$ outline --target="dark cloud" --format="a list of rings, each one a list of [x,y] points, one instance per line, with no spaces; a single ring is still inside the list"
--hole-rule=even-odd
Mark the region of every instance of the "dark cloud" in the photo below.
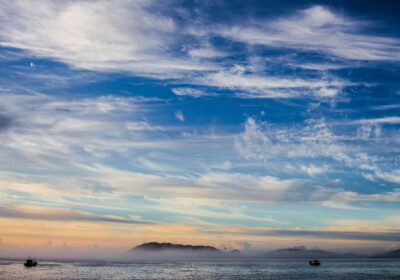
[[[329,239],[352,240],[379,241],[396,241],[400,240],[400,231],[380,232],[373,232],[351,231],[328,231],[306,230],[265,230],[253,230],[252,229],[248,230],[242,231],[237,234],[244,235],[265,236],[284,237],[307,237]],[[226,232],[212,231],[207,231],[207,233],[216,234],[226,234]]]
[[[11,124],[12,123],[12,119],[6,116],[2,115],[0,115],[0,131],[7,129]]]
[[[42,220],[53,221],[76,221],[99,222],[105,222],[127,224],[151,224],[151,222],[144,221],[140,221],[129,219],[115,217],[101,216],[88,213],[79,212],[75,211],[63,210],[45,209],[45,211],[38,211],[30,212],[26,210],[20,208],[12,207],[6,207],[2,206],[0,209],[0,217],[18,219]]]

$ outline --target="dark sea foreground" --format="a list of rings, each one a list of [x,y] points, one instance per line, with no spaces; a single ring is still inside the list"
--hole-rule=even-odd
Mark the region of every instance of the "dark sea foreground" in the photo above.
[[[36,268],[24,268],[23,262],[9,261],[0,261],[0,279],[50,279],[151,279],[205,279],[209,280],[218,279],[269,279],[274,280],[305,279],[310,280],[314,279],[329,280],[366,280],[373,279],[380,280],[393,279],[400,280],[400,260],[374,260],[370,259],[360,260],[331,260],[322,260],[321,267],[310,267],[306,261],[296,260],[276,260],[233,262],[181,262],[135,263],[91,262],[87,261],[73,262],[40,262]]]

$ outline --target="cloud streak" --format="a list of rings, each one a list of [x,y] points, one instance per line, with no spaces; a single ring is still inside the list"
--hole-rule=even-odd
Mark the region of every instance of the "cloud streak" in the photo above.
[[[367,27],[367,23],[349,18],[343,15],[338,14],[323,6],[316,5],[288,16],[275,19],[245,26],[221,27],[217,32],[218,35],[237,41],[255,45],[261,45],[278,48],[285,48],[300,49],[326,53],[335,56],[346,59],[354,60],[382,60],[387,61],[400,60],[399,39],[393,38],[359,33]]]
[[[75,211],[62,210],[52,209],[40,209],[30,208],[26,209],[14,207],[1,206],[0,209],[0,217],[3,218],[19,219],[34,220],[55,221],[72,222],[91,222],[95,223],[100,222],[127,224],[136,225],[151,224],[151,222],[120,218],[116,217],[102,216],[86,213]]]
[[[295,237],[312,238],[336,240],[352,240],[375,241],[398,241],[400,237],[400,231],[386,232],[372,232],[350,231],[337,231],[315,230],[284,230],[262,229],[251,229],[249,230],[242,230],[234,231],[226,233],[220,232],[211,232],[214,234],[230,234],[237,235],[254,236],[261,236],[268,237],[266,236],[281,237]]]

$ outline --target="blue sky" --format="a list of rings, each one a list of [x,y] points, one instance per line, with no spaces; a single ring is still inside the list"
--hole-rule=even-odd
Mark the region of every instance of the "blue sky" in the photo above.
[[[147,240],[180,241],[248,248],[248,244],[264,248],[303,244],[326,247],[396,247],[400,238],[399,218],[400,182],[400,102],[400,62],[399,5],[386,1],[306,1],[138,1],[0,1],[0,140],[0,217],[8,227],[0,233],[0,245],[9,248],[25,243],[40,247],[64,248],[65,244],[85,248],[101,243],[106,248],[123,248]],[[22,230],[24,222],[32,223],[32,228]],[[78,237],[70,232],[79,227]],[[62,227],[56,221],[65,221]]]

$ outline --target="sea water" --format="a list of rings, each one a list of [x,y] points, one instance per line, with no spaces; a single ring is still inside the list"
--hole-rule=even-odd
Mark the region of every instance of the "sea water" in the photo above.
[[[134,263],[79,261],[67,261],[59,262],[41,261],[37,267],[31,268],[25,268],[22,261],[0,261],[0,279],[14,280],[23,279],[33,280],[38,279],[80,279],[84,280],[89,279],[200,279],[214,280],[231,279],[268,279],[275,280],[305,279],[310,280],[314,279],[329,280],[373,280],[400,279],[400,260],[378,260],[366,259],[348,260],[341,259],[339,260],[322,260],[319,267],[311,267],[306,260],[281,260],[218,262],[166,262]]]

